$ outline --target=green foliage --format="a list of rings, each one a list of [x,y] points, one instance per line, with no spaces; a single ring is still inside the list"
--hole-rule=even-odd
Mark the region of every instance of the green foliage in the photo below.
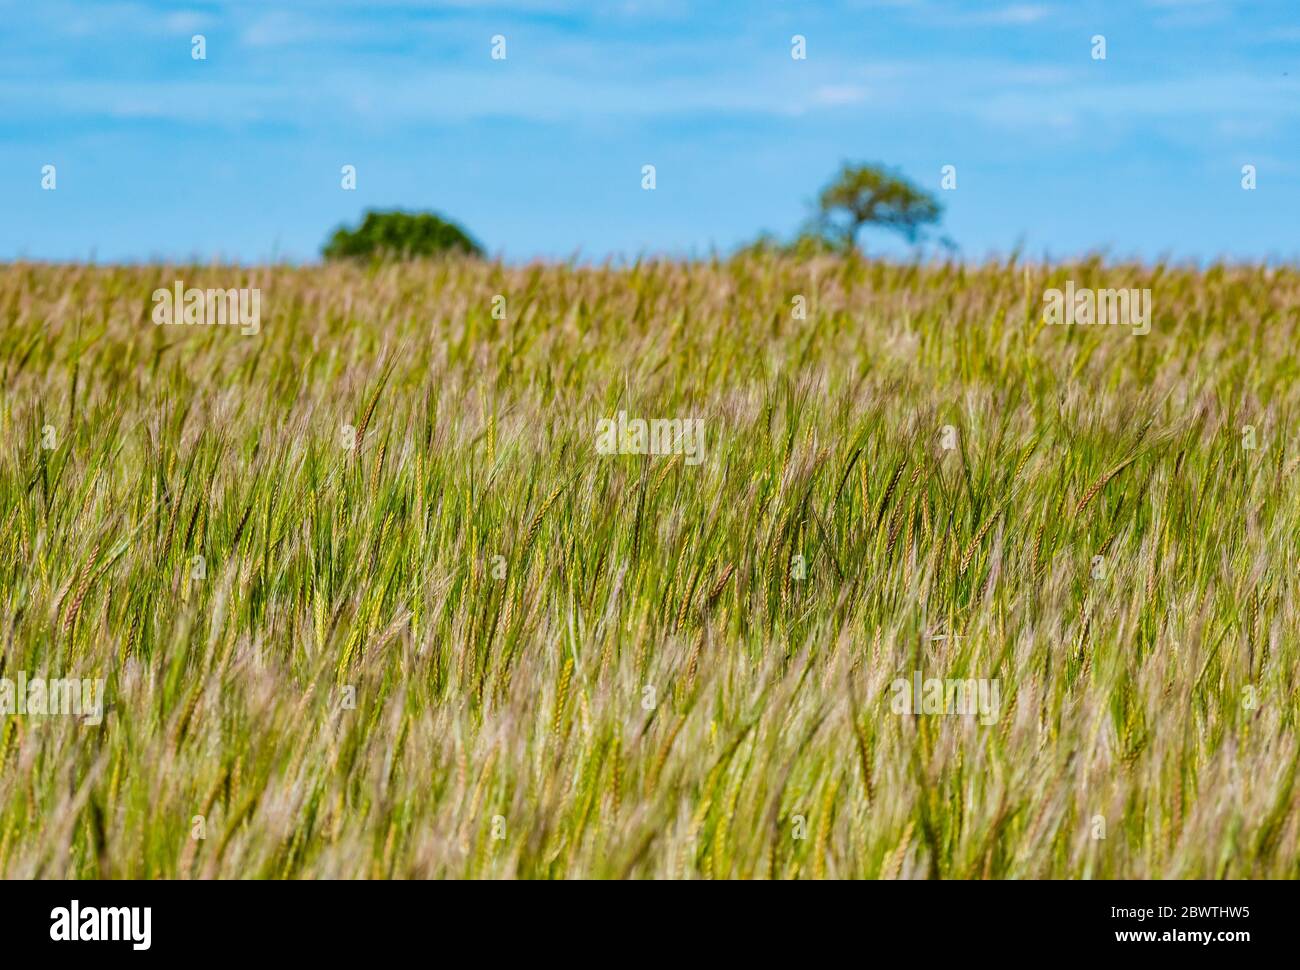
[[[483,255],[483,248],[459,226],[433,213],[396,211],[372,211],[367,212],[361,225],[355,229],[338,228],[321,252],[327,260],[348,259],[374,260],[423,258],[450,254]]]
[[[829,235],[840,240],[846,248],[856,248],[859,232],[865,227],[877,226],[899,232],[910,241],[914,241],[924,226],[938,221],[942,208],[934,198],[901,176],[879,165],[854,165],[845,163],[838,174],[822,191],[818,199],[817,224]]]
[[[806,259],[816,256],[845,254],[845,248],[840,239],[805,230],[787,242],[769,233],[760,234],[754,241],[740,248],[734,253],[735,258],[745,258],[751,256],[787,256],[797,259]]]
[[[924,227],[938,221],[942,211],[935,199],[897,174],[876,165],[853,165],[846,163],[835,177],[819,194],[814,215],[800,232],[787,242],[767,232],[738,250],[735,257],[744,258],[751,255],[788,256],[799,259],[828,255],[852,255],[858,252],[858,237],[864,227],[875,226],[899,232],[910,241],[918,240]],[[943,238],[938,241],[946,249],[955,249],[951,240]]]

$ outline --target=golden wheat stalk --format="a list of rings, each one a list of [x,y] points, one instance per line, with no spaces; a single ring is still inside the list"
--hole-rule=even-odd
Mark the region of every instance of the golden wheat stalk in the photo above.
[[[711,609],[714,604],[724,591],[736,568],[734,564],[729,564],[724,570],[720,578],[709,592],[704,605],[705,610]]]
[[[83,602],[88,592],[99,551],[99,542],[97,541],[93,547],[87,562],[83,569],[81,581],[74,597],[71,601],[65,617],[64,632],[69,633],[73,630]]]
[[[1139,456],[1134,454],[1120,463],[1096,480],[1084,495],[1073,512],[1075,518],[1079,517],[1093,499],[1111,480]]]
[[[544,501],[541,507],[531,522],[524,539],[523,547],[525,551],[531,548],[546,514],[559,496],[565,486],[561,484],[554,489]]]
[[[552,733],[559,734],[562,724],[563,715],[566,705],[572,676],[574,668],[574,662],[572,656],[567,656],[562,669],[558,685],[554,712],[552,722]]]
[[[992,515],[987,518],[973,537],[963,555],[959,567],[959,575],[964,575],[980,544],[998,518],[1006,508],[1007,501],[1005,500],[997,508]]]
[[[915,820],[909,820],[902,837],[897,846],[886,859],[883,865],[880,878],[884,880],[894,880],[898,877],[904,857],[909,846],[915,825]]]

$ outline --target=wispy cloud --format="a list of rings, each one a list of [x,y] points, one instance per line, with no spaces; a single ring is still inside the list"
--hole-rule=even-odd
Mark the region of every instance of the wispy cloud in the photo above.
[[[816,89],[813,93],[812,99],[815,104],[835,106],[860,103],[868,98],[868,92],[866,88],[856,85],[826,85]]]
[[[171,34],[186,35],[209,28],[217,22],[214,16],[206,12],[195,10],[178,10],[167,14],[163,17],[161,25],[164,32]]]
[[[917,12],[923,14],[925,22],[944,27],[997,26],[1027,26],[1047,20],[1053,13],[1053,8],[1042,4],[1018,3],[1007,5],[983,8],[965,9],[949,5],[925,7]]]
[[[1014,4],[970,16],[970,22],[979,23],[1014,25],[1024,25],[1036,23],[1048,17],[1051,9],[1043,5],[1025,4]]]

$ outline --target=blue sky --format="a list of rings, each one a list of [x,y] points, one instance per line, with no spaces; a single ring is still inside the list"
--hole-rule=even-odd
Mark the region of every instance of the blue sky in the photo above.
[[[229,0],[222,2],[112,0],[0,0],[0,259],[135,261],[152,259],[313,260],[331,229],[373,207],[429,208],[448,214],[507,260],[723,253],[764,230],[786,235],[799,228],[819,187],[844,159],[885,162],[938,194],[946,209],[942,229],[969,259],[1011,250],[1056,257],[1103,249],[1115,257],[1300,259],[1300,3],[1295,0],[1139,0],[982,3],[941,0],[826,0],[817,3],[680,0],[417,2],[411,0]],[[957,191],[939,191],[941,167],[957,166]],[[867,249],[902,253],[902,243],[869,235]],[[340,189],[340,168],[357,166],[357,190]],[[641,165],[657,168],[657,189],[641,190]],[[1257,166],[1257,190],[1240,188],[1245,163]],[[41,190],[41,168],[56,165],[57,189]],[[806,36],[807,60],[790,58],[794,34]],[[205,35],[207,59],[191,59],[192,35]],[[505,35],[507,59],[491,59],[491,37]],[[1106,60],[1093,60],[1091,37],[1106,37]]]

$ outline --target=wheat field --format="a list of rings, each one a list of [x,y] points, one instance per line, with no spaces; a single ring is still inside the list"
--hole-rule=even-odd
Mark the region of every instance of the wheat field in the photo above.
[[[790,258],[757,253],[731,260],[516,267],[473,259],[347,267],[0,265],[0,676],[102,678],[103,718],[0,715],[0,876],[89,878],[1227,878],[1300,876],[1297,593],[1300,270],[1274,267],[1074,263],[898,264],[843,257]],[[179,279],[194,287],[258,287],[262,317],[255,336],[227,327],[154,326],[149,294]],[[1044,324],[1042,293],[1067,282],[1152,289],[1151,331]],[[617,414],[703,420],[703,457],[597,453],[596,423]],[[999,702],[990,717],[897,713],[892,685],[915,675],[996,683]]]

